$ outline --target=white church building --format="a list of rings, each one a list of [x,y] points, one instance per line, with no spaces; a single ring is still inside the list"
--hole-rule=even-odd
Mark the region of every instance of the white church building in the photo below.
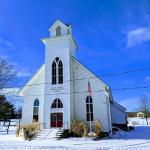
[[[115,102],[112,97],[110,87],[89,70],[76,59],[75,55],[77,50],[77,46],[72,33],[72,29],[71,25],[66,24],[58,20],[49,28],[50,36],[41,40],[45,46],[45,63],[19,92],[18,94],[23,97],[22,122],[23,125],[30,124],[34,121],[36,121],[43,124],[43,128],[60,127],[70,128],[71,122],[74,117],[78,120],[85,121],[88,125],[91,120],[92,124],[96,119],[100,121],[102,125],[103,132],[111,132],[112,128],[112,125],[126,125],[126,109],[122,106]]]

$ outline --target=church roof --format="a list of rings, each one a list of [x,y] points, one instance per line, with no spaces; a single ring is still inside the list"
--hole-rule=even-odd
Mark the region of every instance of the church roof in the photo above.
[[[36,78],[41,74],[39,73],[45,72],[45,64],[43,64],[39,69],[32,77],[25,85],[25,86],[20,89],[17,94],[20,96],[23,96],[23,92],[27,89],[28,89],[29,86],[32,85],[32,84]]]
[[[58,26],[56,25],[60,24],[64,26],[67,26],[68,27],[72,25],[64,23],[60,20],[58,18],[51,26],[49,29],[49,32],[54,26]]]
[[[114,100],[112,104],[116,107],[124,112],[125,110],[126,112],[126,108],[123,106],[119,104],[115,101]]]

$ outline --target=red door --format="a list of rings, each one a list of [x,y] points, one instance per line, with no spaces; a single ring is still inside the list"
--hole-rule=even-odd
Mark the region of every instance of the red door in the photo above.
[[[63,113],[51,113],[51,127],[62,127],[63,123]]]

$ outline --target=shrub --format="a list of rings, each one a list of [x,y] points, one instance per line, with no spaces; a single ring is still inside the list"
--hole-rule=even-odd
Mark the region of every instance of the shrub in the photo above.
[[[134,126],[129,126],[129,130],[134,130]]]
[[[80,137],[81,136],[80,127],[79,121],[78,121],[75,119],[73,119],[71,125],[71,132],[75,133],[74,134],[74,136],[79,136]]]
[[[94,123],[94,128],[96,136],[97,137],[102,138],[100,137],[104,137],[102,130],[102,128],[101,124],[97,119]]]
[[[86,124],[84,123],[86,122],[81,122],[80,124],[81,132],[82,136],[86,137],[88,134],[88,129]]]
[[[65,129],[61,136],[61,138],[68,138],[70,135],[68,128],[66,131]]]
[[[73,134],[73,135],[78,137],[87,136],[88,128],[87,130],[87,125],[83,122],[79,122],[78,120],[74,119],[73,118],[71,125],[71,131]]]
[[[37,123],[33,123],[28,125],[23,126],[24,132],[24,137],[27,141],[29,138],[29,140],[33,138],[33,135],[34,137],[37,132],[38,132],[39,128],[39,124]]]
[[[19,126],[17,126],[16,133],[17,138],[18,137],[20,132],[21,127]]]

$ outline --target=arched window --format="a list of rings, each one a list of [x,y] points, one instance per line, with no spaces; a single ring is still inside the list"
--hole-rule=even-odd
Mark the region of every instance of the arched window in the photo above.
[[[52,66],[52,84],[56,84],[56,63],[57,62],[53,61]]]
[[[39,110],[39,100],[37,99],[35,99],[33,106],[33,122],[38,122],[38,118]]]
[[[58,98],[56,98],[53,102],[51,108],[63,108],[63,105],[60,99]]]
[[[87,96],[86,101],[86,111],[87,117],[87,121],[93,121],[93,106],[92,97],[91,96]]]
[[[61,84],[63,83],[63,64],[61,60],[60,61],[59,57],[56,57],[52,64],[52,84],[58,84],[56,83]]]
[[[56,36],[61,36],[61,27],[59,25],[56,29]]]
[[[61,60],[60,59],[58,66],[58,83],[61,84],[63,83],[63,65]]]

